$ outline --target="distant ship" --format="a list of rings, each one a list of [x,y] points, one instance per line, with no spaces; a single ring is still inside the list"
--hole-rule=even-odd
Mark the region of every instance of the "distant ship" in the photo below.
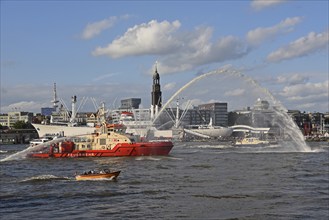
[[[188,128],[184,128],[184,132],[197,136],[204,138],[213,138],[226,137],[231,136],[231,135],[233,132],[233,128],[227,127],[217,126],[213,126],[212,123],[212,118],[210,118],[210,123],[207,125],[199,125],[189,126]]]
[[[67,125],[59,125],[49,124],[51,125],[38,124],[32,123],[32,124],[37,131],[40,138],[48,135],[56,135],[62,133],[66,136],[74,136],[84,134],[90,134],[96,131],[94,127],[82,126],[70,126],[69,124]]]
[[[78,123],[76,118],[77,112],[76,107],[77,97],[75,96],[72,97],[72,106],[71,113],[66,109],[64,110],[62,105],[58,112],[57,109],[59,100],[57,98],[56,83],[54,83],[54,90],[53,88],[54,96],[52,101],[53,107],[55,111],[51,114],[50,122],[49,124],[43,123],[44,124],[31,123],[36,130],[40,138],[51,135],[52,136],[73,136],[85,134],[90,134],[95,132],[95,125],[97,124],[82,125]],[[106,114],[104,102],[100,108],[99,108],[96,116],[97,118],[97,122],[99,125],[105,121]]]

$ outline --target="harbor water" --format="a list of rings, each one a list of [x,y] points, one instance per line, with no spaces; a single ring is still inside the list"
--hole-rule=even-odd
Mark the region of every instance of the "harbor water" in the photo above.
[[[284,144],[265,147],[234,147],[226,144],[201,142],[177,142],[168,156],[135,157],[42,159],[22,158],[0,162],[0,218],[8,220],[16,219],[329,219],[329,148],[327,142],[319,142],[309,143],[311,152],[296,152],[286,151]],[[121,170],[118,180],[76,181],[74,177],[75,172],[82,172],[86,170],[108,168],[112,171]],[[26,145],[0,145],[0,160],[26,148]]]

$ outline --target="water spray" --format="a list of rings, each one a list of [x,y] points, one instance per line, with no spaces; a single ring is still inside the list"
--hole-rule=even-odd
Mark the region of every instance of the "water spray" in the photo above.
[[[305,141],[303,135],[298,127],[291,117],[287,113],[287,109],[273,96],[269,90],[263,87],[253,79],[241,73],[240,71],[233,69],[231,65],[227,65],[222,68],[203,74],[193,79],[178,90],[163,106],[159,112],[154,119],[153,124],[155,123],[159,116],[176,97],[186,89],[198,81],[210,76],[220,74],[228,74],[234,76],[247,82],[263,93],[269,98],[272,103],[274,113],[279,117],[280,123],[280,128],[284,127],[285,132],[293,142],[292,144],[294,145],[292,151],[297,151],[308,152],[312,151]]]

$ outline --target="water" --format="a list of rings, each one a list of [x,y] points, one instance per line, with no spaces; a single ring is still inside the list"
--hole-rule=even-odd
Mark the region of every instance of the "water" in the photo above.
[[[180,88],[164,105],[155,119],[154,122],[161,121],[161,118],[165,117],[162,114],[173,102],[178,96],[182,96],[189,97],[191,101],[197,99],[198,101],[202,100],[207,103],[207,99],[211,102],[218,101],[218,99],[228,98],[226,97],[221,97],[220,94],[226,94],[227,91],[244,88],[245,90],[243,96],[230,98],[230,103],[235,102],[239,103],[245,99],[252,98],[254,101],[261,96],[272,105],[271,109],[276,116],[272,119],[275,125],[285,132],[286,139],[292,140],[288,147],[296,151],[301,151],[308,152],[312,149],[305,143],[303,135],[298,127],[293,120],[287,113],[287,109],[282,105],[280,101],[275,98],[269,90],[262,86],[252,78],[235,69],[230,64],[222,68],[197,76]],[[198,82],[202,86],[198,88]],[[229,87],[225,89],[225,83]],[[248,103],[249,107],[252,103]],[[252,126],[258,127],[256,124]],[[268,117],[266,114],[264,117]]]
[[[284,144],[265,147],[234,147],[217,143],[186,143],[176,143],[169,156],[163,157],[86,158],[40,159],[26,159],[11,160],[0,162],[1,171],[0,176],[0,213],[1,219],[97,219],[329,219],[329,150],[328,143],[310,143],[311,152],[289,152]],[[76,181],[73,176],[76,171],[81,172],[85,170],[106,168],[122,171],[117,181]],[[21,145],[0,145],[0,160],[22,150],[27,146]]]

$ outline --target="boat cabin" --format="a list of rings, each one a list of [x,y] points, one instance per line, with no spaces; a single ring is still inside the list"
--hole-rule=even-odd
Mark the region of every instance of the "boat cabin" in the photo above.
[[[132,143],[136,142],[136,137],[128,134],[125,134],[125,130],[126,130],[124,126],[120,124],[112,124],[108,125],[103,125],[99,127],[97,132],[92,134],[80,137],[75,138],[72,140],[75,144],[75,149],[78,150],[110,150],[114,148],[117,144],[122,143]]]

